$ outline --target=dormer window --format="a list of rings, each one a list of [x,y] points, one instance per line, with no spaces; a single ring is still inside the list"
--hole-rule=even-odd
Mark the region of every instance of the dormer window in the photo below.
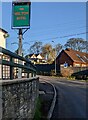
[[[75,55],[83,62],[85,62],[83,58],[78,54]]]

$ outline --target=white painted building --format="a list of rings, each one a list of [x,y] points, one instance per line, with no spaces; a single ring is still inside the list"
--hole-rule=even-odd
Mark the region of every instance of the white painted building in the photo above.
[[[8,32],[1,28],[0,29],[0,47],[6,48],[6,37],[8,36]]]
[[[6,39],[8,36],[8,32],[1,28],[0,29],[0,47],[6,48]],[[2,65],[0,63],[0,79],[2,79]],[[2,59],[2,53],[0,53],[0,59]]]

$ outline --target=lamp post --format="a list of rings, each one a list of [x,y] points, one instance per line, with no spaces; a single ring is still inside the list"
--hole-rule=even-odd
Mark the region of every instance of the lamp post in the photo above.
[[[57,74],[56,67],[56,46],[55,49],[55,76]],[[55,42],[53,41],[52,41],[53,43]]]
[[[56,67],[56,47],[55,50],[55,76],[57,74]]]

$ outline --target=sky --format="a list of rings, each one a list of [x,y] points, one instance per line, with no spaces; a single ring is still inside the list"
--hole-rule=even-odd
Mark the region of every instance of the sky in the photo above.
[[[31,5],[31,15],[30,24],[30,28],[23,36],[23,41],[22,39],[23,47],[24,51],[25,49],[25,53],[27,53],[30,46],[34,44],[33,43],[37,41],[41,41],[43,44],[43,45],[48,43],[52,44],[53,47],[57,44],[59,43],[63,45],[67,42],[68,39],[73,38],[81,38],[86,39],[86,34],[80,34],[86,32],[86,3],[84,2],[32,2]],[[2,2],[2,26],[0,26],[8,32],[10,36],[7,39],[7,49],[8,49],[14,52],[18,47],[18,30],[16,29],[11,29],[12,15],[12,3],[10,2]],[[11,44],[15,42],[17,44]],[[24,44],[26,42],[29,44]],[[55,42],[52,42],[53,41]]]

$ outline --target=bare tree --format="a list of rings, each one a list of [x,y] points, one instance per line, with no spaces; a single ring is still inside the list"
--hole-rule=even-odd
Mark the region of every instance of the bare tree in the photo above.
[[[83,52],[81,51],[86,51],[86,43],[88,42],[81,38],[72,38],[70,39],[69,39],[65,45],[64,45],[67,49],[68,47],[74,50],[80,51]]]
[[[60,52],[61,51],[63,46],[59,43],[57,44],[55,50],[56,48],[56,56],[58,56]]]
[[[38,41],[34,43],[30,48],[31,53],[37,53],[37,54],[41,52],[42,44],[42,42]]]

